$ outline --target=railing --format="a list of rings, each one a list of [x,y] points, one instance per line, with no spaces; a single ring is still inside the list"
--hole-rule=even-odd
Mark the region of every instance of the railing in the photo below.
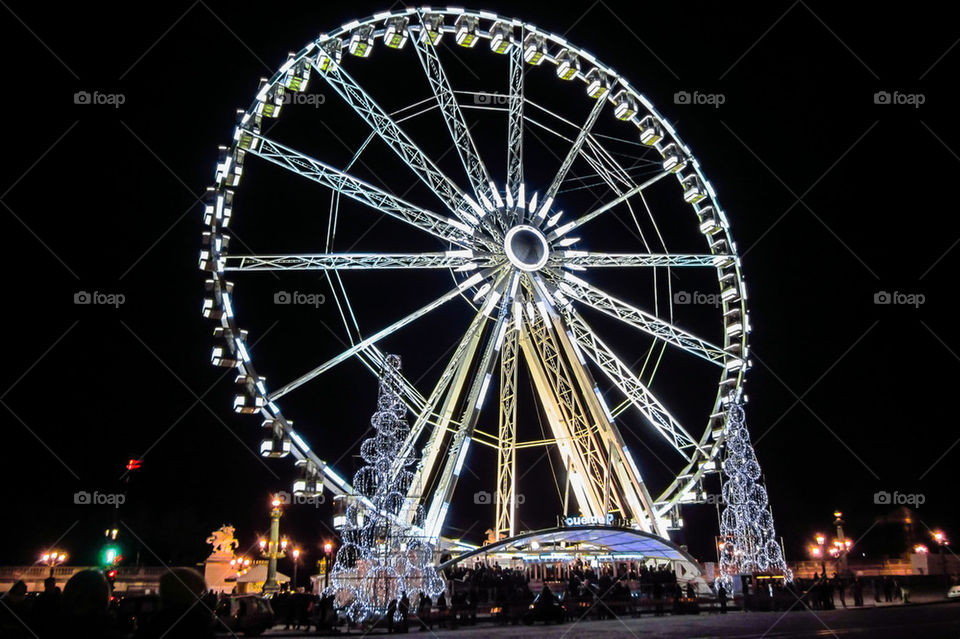
[[[13,579],[34,580],[41,580],[47,578],[50,574],[50,567],[42,565],[28,565],[26,566],[0,566],[0,579],[5,580]],[[117,579],[127,579],[141,577],[158,577],[167,572],[170,568],[150,566],[117,567]],[[54,566],[53,571],[53,576],[59,578],[67,578],[80,571],[90,569],[97,570],[102,568],[95,566]]]

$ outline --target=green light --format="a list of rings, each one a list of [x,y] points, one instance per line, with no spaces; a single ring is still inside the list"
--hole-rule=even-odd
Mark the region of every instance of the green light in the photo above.
[[[120,560],[120,550],[118,546],[112,545],[108,545],[103,548],[101,562],[103,566],[112,566]]]

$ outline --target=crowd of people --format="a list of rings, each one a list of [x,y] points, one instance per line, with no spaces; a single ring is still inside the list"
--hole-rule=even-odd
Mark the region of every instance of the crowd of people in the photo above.
[[[277,624],[282,624],[286,630],[309,630],[311,626],[318,629],[331,627],[334,623],[337,617],[334,607],[334,599],[332,595],[320,596],[305,592],[303,588],[294,590],[289,588],[289,584],[284,584],[281,590],[271,601]]]
[[[838,603],[843,608],[847,608],[847,595],[850,595],[852,606],[863,607],[865,598],[873,598],[875,604],[901,602],[910,604],[910,591],[908,581],[889,576],[865,577],[852,576],[844,577],[835,572],[832,577],[815,573],[811,580],[797,580],[793,587],[803,594],[803,601],[816,610],[828,610],[835,609]]]
[[[696,605],[697,594],[692,583],[681,584],[669,566],[642,566],[631,570],[624,564],[599,570],[578,561],[563,572],[564,579],[541,585],[538,596],[531,589],[528,571],[481,563],[449,569],[445,573],[451,588],[434,599],[424,592],[412,593],[413,600],[404,592],[390,602],[383,620],[388,632],[407,632],[412,625],[423,630],[476,623],[478,606],[498,611],[499,619],[517,621],[535,603],[562,603],[567,619],[578,619],[586,615],[597,618],[648,611],[662,616],[670,605],[670,612],[688,612],[681,605]],[[131,625],[130,614],[118,614],[118,603],[102,570],[82,570],[71,577],[61,591],[52,577],[45,580],[43,592],[30,594],[24,581],[18,581],[0,599],[0,636],[14,639],[60,637],[111,639],[131,636],[137,639],[213,637],[218,613],[224,611],[225,597],[207,589],[202,574],[190,568],[175,568],[160,577],[158,607],[145,612]],[[908,581],[894,577],[833,576],[819,575],[789,583],[774,580],[767,585],[745,586],[744,608],[766,598],[773,610],[806,606],[817,611],[847,606],[848,593],[853,607],[863,606],[866,597],[877,603],[911,602]],[[338,619],[332,596],[319,596],[286,588],[272,599],[273,621],[289,630],[332,628]],[[713,596],[724,613],[729,594],[720,586]]]
[[[103,572],[98,570],[83,570],[70,577],[61,592],[54,578],[45,579],[43,592],[29,597],[24,581],[18,581],[0,599],[0,636],[13,639],[34,638],[118,639],[129,635],[112,607],[111,588]],[[202,576],[196,570],[176,567],[162,576],[159,585],[159,608],[135,632],[136,639],[182,638],[201,639],[213,636],[213,608]]]
[[[647,609],[651,609],[656,616],[665,614],[668,604],[675,613],[683,600],[695,600],[696,593],[692,583],[680,584],[674,571],[667,565],[645,565],[632,569],[625,564],[598,570],[579,560],[569,566],[562,581],[558,579],[554,583],[555,593],[547,587],[548,595],[563,603],[568,618],[573,619],[585,614],[600,618]],[[529,585],[530,576],[526,570],[517,570],[495,564],[477,562],[472,565],[459,566],[448,571],[447,576],[452,585],[452,598],[451,617],[468,623],[475,619],[477,604],[489,604],[505,611],[510,607],[525,609],[536,598]]]

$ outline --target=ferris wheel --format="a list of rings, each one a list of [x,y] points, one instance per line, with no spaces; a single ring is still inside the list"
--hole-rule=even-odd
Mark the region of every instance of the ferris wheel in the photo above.
[[[267,434],[259,450],[264,457],[294,457],[301,474],[293,486],[296,493],[350,495],[355,491],[323,450],[313,449],[280,408],[286,398],[341,372],[343,363],[354,359],[376,375],[386,366],[383,343],[400,339],[425,319],[465,306],[470,314],[434,385],[424,389],[398,373],[397,391],[413,418],[404,446],[419,457],[403,513],[425,512],[423,519],[404,518],[432,541],[439,541],[468,452],[477,445],[496,450],[496,472],[485,478],[492,491],[497,536],[517,534],[518,450],[539,446],[553,448],[565,488],[564,511],[600,522],[612,515],[664,538],[679,523],[678,506],[704,501],[703,478],[720,470],[726,398],[741,390],[748,365],[746,291],[728,221],[699,163],[671,125],[628,80],[584,50],[529,23],[480,11],[411,8],[350,22],[311,41],[262,82],[250,107],[239,112],[231,146],[222,147],[214,186],[208,189],[200,267],[207,275],[203,315],[217,322],[212,363],[237,370],[236,412],[261,416]],[[268,386],[252,363],[250,340],[234,310],[248,278],[285,277],[299,270],[324,275],[349,341],[337,354],[277,386]],[[239,252],[229,245],[231,217],[244,189],[268,164],[330,200],[321,210],[327,231],[310,253]],[[341,125],[363,131],[365,138],[348,159],[300,148],[296,134],[273,135],[274,120],[300,108],[313,90],[348,109],[352,118]],[[410,273],[410,297],[425,295],[412,279],[417,272],[449,273],[447,289],[400,318],[384,312],[359,322],[356,301],[375,285],[351,288],[345,282],[351,271]],[[379,246],[414,232],[434,249],[340,250],[338,231],[357,215],[384,218]],[[542,439],[521,442],[518,436],[518,396],[526,381],[546,423]],[[650,439],[669,449],[668,480],[652,486],[640,455]],[[713,303],[696,304],[672,282],[686,272],[708,283]],[[372,153],[389,156],[403,167],[375,179],[360,167]],[[388,77],[376,82],[378,64],[391,79],[401,68],[411,96],[384,95]],[[661,384],[658,365],[671,357],[674,375]],[[623,345],[643,344],[643,358],[620,353]],[[471,68],[470,88],[454,88],[465,66]],[[698,415],[677,417],[678,406],[698,405]],[[413,179],[420,197],[403,197]],[[477,427],[482,414],[496,429]]]

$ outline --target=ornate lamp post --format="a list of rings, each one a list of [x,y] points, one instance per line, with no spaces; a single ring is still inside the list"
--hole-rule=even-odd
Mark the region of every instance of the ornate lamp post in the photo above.
[[[835,543],[838,549],[838,554],[839,574],[845,574],[847,571],[847,561],[848,551],[852,544],[845,539],[843,527],[842,511],[835,511],[834,514],[835,519],[833,523],[836,527],[837,533],[837,540]]]
[[[270,513],[271,519],[269,540],[260,540],[261,551],[268,560],[267,576],[263,588],[263,594],[275,594],[279,589],[276,577],[277,559],[284,558],[287,544],[287,539],[279,541],[279,523],[282,512],[281,506],[282,502],[279,496],[275,495],[272,499]]]
[[[54,550],[43,553],[40,559],[40,563],[49,567],[49,578],[54,576],[54,567],[61,564],[66,560],[67,556],[65,552]]]
[[[944,554],[944,547],[950,544],[944,532],[940,530],[935,531],[933,531],[932,535],[939,547],[939,551],[942,571],[945,577],[947,576],[946,556]]]
[[[293,577],[293,582],[292,586],[294,591],[296,591],[298,580],[298,571],[299,559],[302,551],[298,548],[293,548],[292,555],[294,564]]]
[[[325,589],[329,587],[329,576],[331,568],[333,545],[330,541],[324,543],[323,547],[325,558],[325,567],[324,571],[325,575]]]

